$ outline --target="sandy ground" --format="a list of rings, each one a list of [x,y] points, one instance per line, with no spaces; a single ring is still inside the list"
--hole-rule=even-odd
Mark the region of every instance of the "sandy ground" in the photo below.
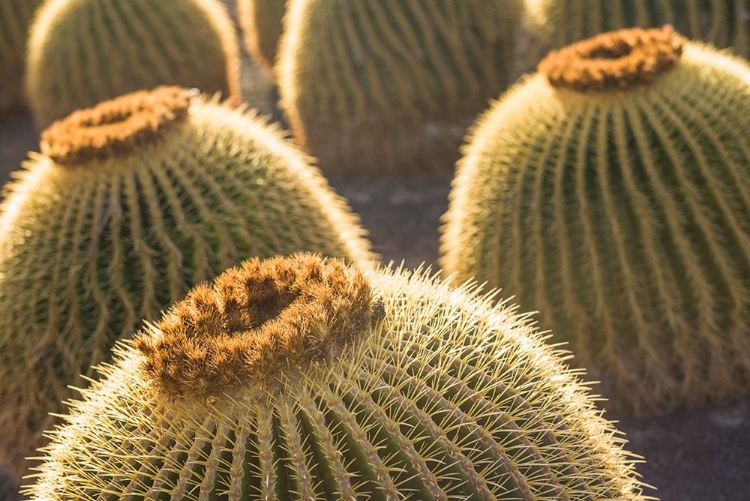
[[[721,407],[692,412],[682,412],[656,419],[622,419],[618,426],[629,442],[627,449],[648,459],[637,467],[645,482],[656,487],[650,494],[664,501],[750,501],[750,401]],[[331,178],[331,183],[338,192],[347,198],[369,232],[374,249],[386,262],[393,261],[413,268],[423,263],[437,268],[439,220],[446,209],[452,173],[397,180],[391,179],[355,179]],[[30,150],[37,151],[38,137],[30,117],[26,115],[0,118],[0,183],[6,183],[12,171],[17,169]],[[246,65],[243,75],[243,89],[247,101],[260,107],[265,114],[273,114],[274,110],[267,102],[272,90],[259,71]],[[0,501],[17,499],[16,489],[0,472]]]

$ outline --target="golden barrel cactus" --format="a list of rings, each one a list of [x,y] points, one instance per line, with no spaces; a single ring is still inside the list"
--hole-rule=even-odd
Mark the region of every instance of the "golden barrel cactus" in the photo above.
[[[533,0],[537,5],[532,23],[547,41],[555,48],[608,31],[632,27],[657,27],[667,23],[673,24],[677,30],[692,39],[699,39],[721,48],[732,47],[735,52],[747,58],[750,54],[750,0]]]
[[[540,72],[513,88],[479,120],[458,169],[442,234],[442,266],[462,280],[474,277],[515,297],[523,309],[539,311],[542,327],[552,329],[555,341],[569,342],[577,365],[587,368],[592,378],[601,382],[610,407],[626,412],[649,413],[745,395],[750,389],[750,121],[750,65],[700,44],[687,42],[669,27],[649,30],[633,29],[604,34],[551,53],[539,66]]]
[[[91,499],[237,500],[262,499],[480,499],[484,500],[599,499],[644,500],[632,464],[610,424],[599,416],[586,389],[521,316],[464,290],[456,290],[421,274],[376,270],[360,271],[339,261],[306,254],[266,260],[251,259],[219,276],[213,283],[197,287],[155,324],[138,333],[133,344],[121,347],[113,364],[102,368],[103,378],[83,393],[82,401],[73,404],[65,425],[54,432],[36,483],[25,493],[34,500]]]
[[[38,124],[43,127],[76,111],[130,92],[151,89],[160,85],[175,85],[197,88],[207,94],[221,92],[224,98],[239,104],[241,99],[239,83],[239,49],[233,25],[223,5],[216,0],[48,0],[40,10],[31,30],[27,60],[28,74],[26,86],[30,104]]]
[[[25,467],[23,459],[42,443],[41,431],[53,424],[48,412],[57,412],[71,394],[67,386],[84,384],[79,374],[89,375],[90,365],[106,360],[115,341],[133,333],[144,319],[156,320],[161,312],[195,285],[250,256],[266,257],[306,250],[357,261],[369,259],[368,245],[352,214],[305,158],[260,120],[176,87],[128,95],[76,113],[48,128],[42,135],[41,154],[33,154],[17,181],[8,189],[0,213],[0,402],[0,462],[19,478]]]
[[[0,0],[0,114],[23,107],[25,102],[23,80],[25,72],[24,65],[27,32],[31,23],[35,11],[42,0]]]
[[[271,71],[275,62],[278,44],[282,34],[283,20],[287,0],[238,0],[237,8],[239,21],[242,28],[246,47],[256,62]]]
[[[463,134],[477,113],[508,84],[515,47],[514,30],[521,18],[522,0],[364,0],[354,2],[344,0],[291,0],[289,6],[276,68],[282,108],[290,122],[296,139],[306,150],[318,158],[323,171],[358,174],[364,172],[409,172],[452,169]]]

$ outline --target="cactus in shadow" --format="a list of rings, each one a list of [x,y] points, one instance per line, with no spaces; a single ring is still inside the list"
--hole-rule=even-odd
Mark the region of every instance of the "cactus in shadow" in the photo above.
[[[271,71],[275,62],[278,44],[282,34],[282,21],[287,0],[238,0],[238,16],[243,32],[246,48],[257,63]]]
[[[539,66],[540,72],[513,88],[479,120],[458,169],[442,234],[442,266],[460,279],[475,278],[514,296],[523,309],[539,311],[542,327],[552,329],[555,340],[569,342],[577,365],[587,368],[593,380],[601,381],[610,406],[623,412],[654,413],[745,395],[750,389],[750,149],[750,68],[745,61],[722,54],[707,46],[686,42],[669,27],[651,30],[631,29],[604,34],[551,53]]]
[[[721,48],[731,47],[738,54],[747,58],[750,54],[750,0],[539,0],[534,24],[545,40],[555,48],[608,31],[632,27],[657,27],[669,22],[680,32],[689,38],[702,40]]]
[[[134,91],[150,89],[160,85],[195,87],[208,94],[219,92],[236,103],[241,101],[239,82],[239,50],[233,25],[226,12],[226,8],[216,0],[50,0],[42,6],[31,29],[27,60],[28,74],[26,86],[30,104],[38,124],[44,127],[76,110],[90,107],[100,102]]]
[[[24,59],[26,44],[26,36],[35,11],[42,0],[1,0],[0,5],[0,114],[12,110],[23,107],[25,103],[23,87],[24,70]]]
[[[644,499],[631,460],[574,375],[522,316],[465,290],[456,290],[422,274],[357,268],[307,254],[266,260],[251,259],[219,276],[213,283],[195,288],[159,321],[137,334],[133,344],[120,347],[114,364],[101,368],[104,377],[75,402],[65,425],[53,433],[37,483],[26,490],[32,500],[112,498],[193,500],[202,499],[443,499]]]
[[[137,92],[74,114],[43,132],[40,154],[33,154],[17,181],[8,190],[0,214],[0,402],[0,429],[0,462],[19,478],[26,466],[22,460],[44,442],[40,433],[55,421],[47,413],[58,412],[70,393],[67,385],[81,385],[91,365],[106,360],[115,341],[133,333],[144,319],[156,320],[161,312],[195,285],[250,256],[266,257],[307,250],[363,262],[371,256],[361,230],[343,201],[333,193],[317,170],[265,122],[179,88],[168,87],[149,92]]]
[[[522,0],[365,0],[354,2],[343,0],[291,0],[289,5],[276,67],[282,107],[291,124],[296,140],[320,161],[322,170],[357,174],[363,172],[398,172],[451,169],[465,130],[490,97],[495,96],[508,85],[514,51],[513,30],[521,19]]]

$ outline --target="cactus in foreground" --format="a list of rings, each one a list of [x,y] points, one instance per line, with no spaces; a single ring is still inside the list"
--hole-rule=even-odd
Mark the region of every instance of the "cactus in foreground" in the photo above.
[[[632,27],[656,27],[670,22],[680,32],[692,39],[699,39],[721,48],[732,47],[736,53],[745,57],[750,56],[750,0],[541,0],[536,12],[538,19],[534,23],[547,41],[555,48],[608,31]]]
[[[257,63],[265,67],[268,71],[272,70],[276,57],[277,49],[282,33],[282,21],[287,0],[238,0],[238,18],[243,30],[244,39],[247,49]]]
[[[305,254],[266,260],[251,259],[219,276],[212,284],[197,287],[158,322],[138,334],[132,346],[120,348],[115,363],[102,369],[103,379],[84,392],[64,426],[53,433],[37,483],[26,492],[33,499],[171,499],[175,500],[224,499],[510,499],[643,499],[632,465],[609,423],[600,417],[586,391],[559,357],[521,317],[504,307],[491,307],[489,301],[418,274],[367,269],[364,273],[337,260]]]
[[[540,72],[512,89],[479,120],[458,170],[442,236],[442,266],[460,279],[475,278],[514,296],[524,310],[540,311],[541,325],[554,331],[554,340],[569,342],[577,364],[588,369],[593,379],[601,381],[610,406],[626,412],[653,413],[746,394],[750,388],[750,144],[750,66],[701,44],[687,43],[669,27],[651,30],[633,29],[604,34],[552,53],[539,66]]]
[[[353,173],[390,171],[395,172],[452,169],[462,137],[476,114],[508,84],[514,50],[513,30],[521,18],[522,0],[365,0],[355,2],[340,0],[291,0],[289,6],[276,68],[282,107],[290,122],[297,141],[320,161],[322,170]]]
[[[25,100],[23,93],[24,61],[27,32],[35,11],[41,0],[0,0],[0,114],[24,106]]]
[[[183,297],[190,287],[251,256],[269,256],[307,250],[363,262],[370,256],[353,216],[304,157],[259,120],[179,88],[161,88],[151,92],[137,92],[77,113],[47,129],[42,136],[42,155],[33,155],[21,177],[10,189],[0,213],[0,402],[0,462],[20,476],[25,466],[22,459],[41,444],[41,431],[53,423],[48,413],[58,411],[70,393],[66,385],[83,383],[77,376],[107,358],[116,340],[134,333],[142,319],[157,320],[161,310]]]
[[[26,86],[30,104],[38,124],[43,127],[73,112],[133,91],[150,89],[160,85],[175,85],[197,88],[207,94],[220,93],[237,104],[241,99],[239,84],[239,49],[233,26],[224,6],[216,0],[49,0],[40,10],[31,30],[27,60],[28,74]]]

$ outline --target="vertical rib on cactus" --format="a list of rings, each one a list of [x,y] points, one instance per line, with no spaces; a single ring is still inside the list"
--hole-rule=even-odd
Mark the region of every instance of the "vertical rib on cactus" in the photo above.
[[[294,0],[290,2],[276,68],[282,107],[291,123],[297,141],[318,158],[324,170],[354,173],[363,171],[392,172],[450,169],[466,128],[490,97],[497,95],[508,83],[514,48],[513,30],[521,18],[522,2],[518,0],[366,0],[355,2],[336,0]]]
[[[233,26],[224,6],[214,0],[49,0],[40,10],[31,30],[27,60],[28,69],[27,92],[37,123],[46,126],[72,112],[127,93],[167,85],[195,87],[208,94],[218,92],[238,103],[241,99],[239,84],[239,50]]]
[[[121,346],[114,364],[101,369],[104,376],[73,405],[66,425],[54,432],[37,483],[26,490],[31,499],[90,499],[99,497],[186,500],[209,499],[450,499],[644,499],[631,462],[609,423],[601,418],[583,385],[524,318],[505,307],[496,307],[467,290],[456,290],[421,274],[374,270],[359,271],[336,260],[307,255],[262,260],[252,259],[218,277],[212,284],[197,287],[155,324],[137,334],[132,346]]]
[[[460,279],[475,278],[514,296],[524,310],[540,311],[541,324],[554,332],[555,340],[569,342],[577,365],[587,368],[593,380],[601,380],[610,407],[629,412],[650,413],[737,397],[750,391],[750,169],[750,69],[744,61],[721,54],[705,46],[684,41],[668,28],[657,30],[634,29],[605,34],[552,53],[539,67],[540,71],[510,91],[479,120],[458,169],[442,236],[442,266]]]
[[[24,61],[27,32],[35,11],[41,0],[3,0],[0,4],[0,114],[23,106],[25,102],[23,80],[25,74]]]
[[[689,38],[706,41],[720,48],[732,47],[735,52],[745,57],[750,56],[750,1],[746,0],[541,0],[538,12],[540,30],[555,48],[604,32],[629,27],[655,27],[669,22]]]
[[[248,50],[256,62],[263,66],[270,72],[276,59],[277,48],[282,34],[282,21],[287,0],[238,0],[238,16],[241,27],[242,26],[245,43]]]
[[[135,332],[143,318],[153,320],[191,287],[250,256],[269,256],[307,250],[363,262],[370,254],[354,217],[307,160],[260,120],[178,88],[163,88],[150,92],[135,93],[74,114],[43,132],[41,155],[33,154],[19,180],[9,189],[0,216],[0,402],[0,429],[0,462],[19,478],[25,466],[22,459],[41,445],[41,431],[53,424],[47,413],[60,411],[60,402],[71,395],[66,385],[81,383],[91,364],[106,360],[115,341]]]

